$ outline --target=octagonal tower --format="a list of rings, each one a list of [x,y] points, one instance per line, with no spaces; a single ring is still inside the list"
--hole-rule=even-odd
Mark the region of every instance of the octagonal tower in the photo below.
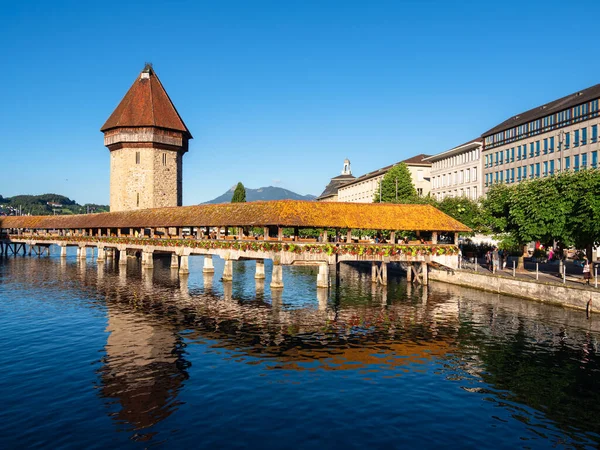
[[[182,205],[182,157],[188,149],[188,142],[192,137],[150,64],[146,64],[144,69],[101,129],[104,134],[104,143],[110,151],[110,212]]]

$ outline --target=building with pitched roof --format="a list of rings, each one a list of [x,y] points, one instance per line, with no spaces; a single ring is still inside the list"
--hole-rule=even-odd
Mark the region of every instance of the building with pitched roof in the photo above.
[[[598,167],[598,153],[600,144],[598,140],[600,85],[599,84],[511,117],[483,134],[483,169],[485,190],[497,183],[511,184],[534,178],[550,176],[557,172],[568,170],[577,170]]]
[[[344,161],[344,166],[341,175],[331,178],[330,183],[326,187],[322,193],[317,197],[317,201],[333,202],[338,201],[338,190],[340,186],[350,182],[356,178],[352,175],[350,161],[347,157]]]
[[[104,143],[110,151],[110,211],[121,211],[182,205],[182,157],[188,150],[188,141],[193,138],[150,64],[146,65],[131,87],[101,129],[104,134]]]
[[[438,200],[448,197],[466,197],[475,201],[483,194],[482,171],[482,159],[481,155],[482,139],[478,138],[424,159],[432,163],[431,172],[431,195]]]
[[[379,184],[385,175],[391,168],[400,163],[396,163],[368,173],[339,186],[337,192],[337,201],[344,202],[365,203],[369,203],[373,202],[374,195],[379,190]],[[430,155],[421,154],[405,160],[401,162],[406,164],[411,175],[414,186],[419,196],[425,196],[429,194],[430,190],[430,178],[431,162],[424,160]]]

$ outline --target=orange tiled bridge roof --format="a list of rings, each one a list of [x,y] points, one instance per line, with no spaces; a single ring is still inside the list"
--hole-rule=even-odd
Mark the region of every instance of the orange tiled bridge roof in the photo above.
[[[335,228],[455,232],[467,232],[471,229],[432,206],[407,204],[319,202],[280,200],[272,201],[160,208],[121,212],[60,216],[16,216],[0,217],[0,228],[76,229],[83,228],[132,228],[155,227],[213,226],[270,226],[320,228]]]

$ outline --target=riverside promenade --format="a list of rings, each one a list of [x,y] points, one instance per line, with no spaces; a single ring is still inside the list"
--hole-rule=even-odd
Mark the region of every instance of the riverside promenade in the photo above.
[[[430,279],[483,290],[561,306],[586,310],[591,313],[596,311],[600,312],[600,290],[598,286],[597,268],[593,270],[589,286],[584,282],[581,266],[570,260],[566,261],[562,270],[558,262],[548,263],[538,263],[529,259],[525,260],[524,271],[513,270],[513,260],[516,264],[517,258],[509,257],[506,268],[493,273],[488,269],[482,257],[474,260],[461,259],[458,270],[450,270],[443,268],[432,268],[429,273]]]

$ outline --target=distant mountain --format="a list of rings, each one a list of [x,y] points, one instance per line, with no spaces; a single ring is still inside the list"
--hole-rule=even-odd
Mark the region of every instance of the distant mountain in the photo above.
[[[310,201],[315,200],[316,196],[310,195],[300,195],[289,190],[277,187],[270,186],[266,187],[262,187],[257,189],[246,188],[246,200],[249,202],[255,201],[276,200],[288,199],[297,200],[306,200]],[[205,203],[208,204],[227,203],[231,202],[235,188],[235,184],[230,190],[218,197]]]

